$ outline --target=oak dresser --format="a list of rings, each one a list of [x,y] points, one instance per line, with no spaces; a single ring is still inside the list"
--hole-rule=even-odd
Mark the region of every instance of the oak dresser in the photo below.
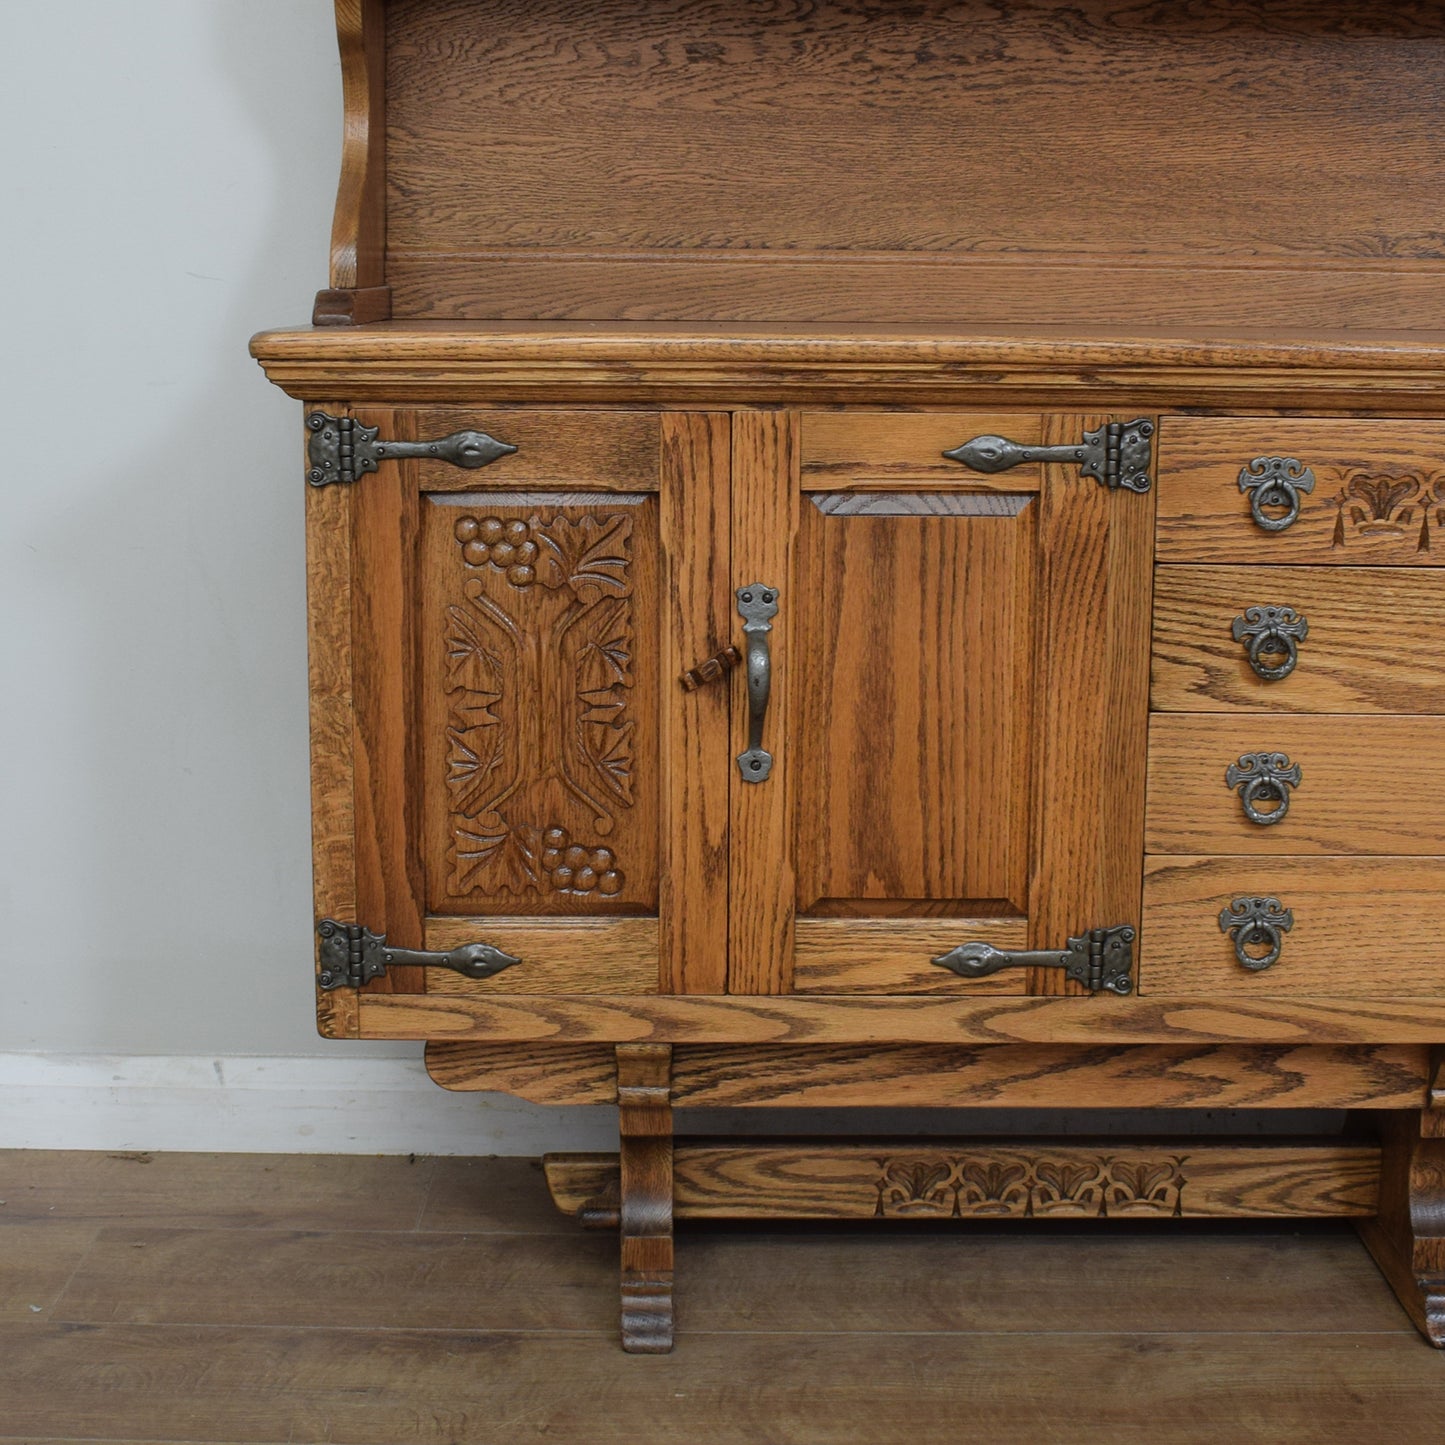
[[[437,1083],[558,1104],[617,1103],[620,1153],[549,1158],[553,1197],[585,1223],[619,1230],[624,1347],[670,1349],[674,1217],[853,1219],[1351,1217],[1424,1334],[1445,1344],[1445,234],[1438,118],[1445,95],[1445,5],[1294,0],[337,0],[346,136],[328,279],[309,328],[263,332],[252,347],[271,380],[304,403],[319,1029],[328,1038],[422,1039]],[[970,1140],[968,1108],[1346,1110],[1338,1136],[1217,1138],[1162,1124],[1159,1138]],[[958,1139],[674,1137],[674,1108],[956,1108]]]

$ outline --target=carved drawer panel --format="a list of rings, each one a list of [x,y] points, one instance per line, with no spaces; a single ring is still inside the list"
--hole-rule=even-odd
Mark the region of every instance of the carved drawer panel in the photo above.
[[[1236,563],[1249,562],[1411,566],[1445,564],[1445,423],[1414,421],[1166,418],[1161,424],[1158,479],[1157,554],[1160,561]]]
[[[1152,856],[1146,859],[1139,992],[1153,997],[1217,995],[1222,1004],[1236,996],[1306,995],[1323,999],[1445,997],[1445,928],[1441,928],[1440,885],[1445,857],[1182,857]]]
[[[1436,854],[1445,846],[1445,717],[1265,716],[1158,714],[1151,719],[1149,751],[1146,848],[1151,853],[1300,854]]]
[[[1156,568],[1153,619],[1152,707],[1169,711],[1256,711],[1318,713],[1445,713],[1445,648],[1441,645],[1445,600],[1445,573],[1398,568],[1192,567],[1175,565]]]

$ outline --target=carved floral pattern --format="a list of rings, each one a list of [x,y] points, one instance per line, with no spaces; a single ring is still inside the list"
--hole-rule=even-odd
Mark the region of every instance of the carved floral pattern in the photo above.
[[[543,892],[614,899],[626,886],[612,849],[579,839],[559,820],[514,816],[515,796],[533,782],[556,784],[566,799],[589,810],[593,831],[605,837],[614,828],[618,809],[633,806],[633,721],[625,717],[632,681],[632,589],[628,576],[632,519],[626,513],[545,516],[539,513],[525,519],[467,515],[457,519],[453,529],[466,567],[476,570],[463,581],[464,604],[446,608],[447,784],[452,806],[452,894]],[[507,682],[529,667],[543,700],[525,717],[506,717]],[[503,573],[519,607],[504,606],[477,573],[484,569]],[[521,600],[538,590],[557,599],[539,611]]]
[[[1338,511],[1331,545],[1343,548],[1351,534],[1361,539],[1379,535],[1404,535],[1412,528],[1417,528],[1416,550],[1431,550],[1431,525],[1445,526],[1445,474],[1409,472],[1373,473],[1358,469],[1346,472],[1341,490],[1328,502]]]
[[[1040,1217],[1180,1216],[1185,1180],[1182,1171],[1187,1155],[1140,1159],[1072,1152],[1066,1155],[1024,1158],[1017,1155],[928,1156],[878,1160],[876,1215],[880,1217]]]

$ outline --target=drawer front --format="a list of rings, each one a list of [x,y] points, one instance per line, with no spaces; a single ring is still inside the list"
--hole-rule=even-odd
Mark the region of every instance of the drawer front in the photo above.
[[[1150,853],[1199,854],[1437,854],[1445,845],[1445,717],[1229,716],[1155,713],[1150,727],[1146,844]]]
[[[1151,857],[1146,860],[1139,992],[1153,997],[1217,997],[1223,1004],[1233,997],[1308,996],[1323,999],[1445,997],[1445,943],[1440,890],[1445,858],[1251,858]],[[1279,958],[1270,966],[1256,971],[1239,964],[1233,939],[1220,925],[1220,912],[1249,899],[1274,899],[1289,915],[1289,927],[1278,926]],[[1246,943],[1246,952],[1257,956],[1268,940]]]
[[[1445,713],[1445,574],[1393,568],[1352,569],[1164,566],[1156,569],[1152,671],[1152,706],[1158,710],[1206,712],[1238,710],[1313,713]],[[1286,677],[1264,681],[1252,668],[1246,651],[1251,638],[1235,638],[1236,619],[1247,628],[1247,608],[1288,606],[1306,620],[1307,634],[1297,644],[1297,661]]]
[[[1156,556],[1161,561],[1186,562],[1437,566],[1445,560],[1445,422],[1165,418],[1160,427]]]

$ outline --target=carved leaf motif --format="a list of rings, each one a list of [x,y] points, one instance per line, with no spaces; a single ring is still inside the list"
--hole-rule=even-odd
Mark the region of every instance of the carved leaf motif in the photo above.
[[[624,514],[591,514],[575,520],[560,515],[545,524],[535,517],[531,521],[532,536],[540,548],[536,575],[543,586],[554,589],[568,586],[580,602],[590,605],[604,595],[625,596],[631,592],[625,576],[629,558],[628,544],[632,528],[631,518]]]
[[[882,1215],[940,1215],[949,1213],[949,1182],[953,1172],[951,1162],[935,1160],[882,1161],[882,1173],[877,1185],[878,1193],[877,1214]]]
[[[1177,1164],[1172,1161],[1140,1161],[1133,1163],[1115,1160],[1111,1165],[1110,1172],[1112,1185],[1111,1198],[1120,1202],[1172,1204],[1177,1188],[1182,1187]]]
[[[960,1177],[978,1201],[1006,1204],[1009,1195],[1026,1180],[1028,1171],[1023,1163],[992,1161],[986,1164],[976,1163],[965,1164],[960,1171]]]
[[[1099,1181],[1101,1171],[1098,1166],[1064,1161],[1039,1160],[1035,1167],[1036,1178],[1043,1185],[1059,1200],[1077,1201],[1091,1192],[1088,1187]]]
[[[632,744],[634,725],[630,722],[620,726],[595,729],[600,746],[588,746],[588,759],[610,790],[625,804],[630,806],[633,801],[633,753]]]
[[[445,685],[447,693],[461,690],[486,697],[489,705],[499,699],[502,693],[501,659],[488,645],[485,636],[477,622],[462,608],[450,605],[447,609],[448,622]]]
[[[542,889],[542,874],[539,862],[541,829],[525,826],[511,827],[496,814],[477,820],[458,819],[455,832],[457,888],[461,893],[480,889],[490,893],[519,894]]]

